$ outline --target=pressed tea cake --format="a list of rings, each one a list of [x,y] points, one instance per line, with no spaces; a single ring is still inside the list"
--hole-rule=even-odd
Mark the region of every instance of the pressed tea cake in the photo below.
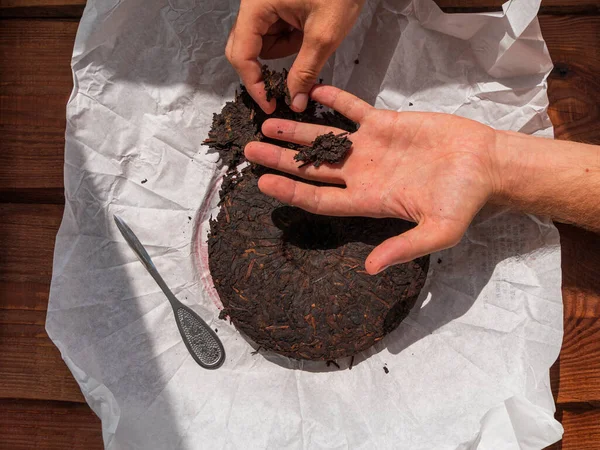
[[[381,242],[410,228],[414,225],[398,219],[383,219],[319,216],[282,203],[261,193],[258,188],[258,177],[271,170],[252,165],[239,172],[234,166],[245,160],[243,154],[244,145],[253,140],[268,140],[260,132],[260,126],[267,117],[242,87],[242,92],[219,113],[214,115],[213,126],[205,143],[220,153],[222,162],[229,165],[220,193],[221,208],[216,219],[211,220],[208,245],[210,273],[224,307],[221,318],[228,316],[235,326],[261,347],[297,359],[332,360],[353,355],[367,349],[397,327],[413,306],[424,283],[428,269],[429,257],[392,267],[374,277],[364,272],[364,261],[372,249]],[[318,137],[311,147],[305,148],[292,144],[278,142],[284,146],[300,150],[298,163],[333,163],[342,161],[351,146],[351,136],[329,134]],[[299,114],[292,111],[283,101],[279,101],[276,112],[270,116],[328,125],[353,132],[357,126],[336,112],[317,112],[317,105],[311,101],[306,111]],[[286,96],[285,75],[263,68],[268,96],[280,99]]]

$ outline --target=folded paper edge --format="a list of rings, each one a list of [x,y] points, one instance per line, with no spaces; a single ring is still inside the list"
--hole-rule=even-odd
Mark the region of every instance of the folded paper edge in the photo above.
[[[540,450],[561,440],[564,430],[561,424],[553,417],[553,412],[534,404],[521,395],[514,395],[489,410],[480,421],[480,428],[471,439],[458,445],[455,450],[493,450],[500,449],[507,450],[511,449],[520,450]],[[510,436],[511,440],[505,440]]]

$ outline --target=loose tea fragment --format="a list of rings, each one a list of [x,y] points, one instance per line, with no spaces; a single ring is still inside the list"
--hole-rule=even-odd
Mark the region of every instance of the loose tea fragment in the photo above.
[[[253,101],[244,88],[241,93],[237,93],[234,101],[227,102],[222,110],[219,114],[213,114],[213,122],[207,138],[203,143],[220,154],[222,162],[230,167],[236,167],[243,159],[243,150],[246,144],[252,141],[259,140],[262,136],[260,132],[260,124],[256,117],[257,111]]]
[[[278,99],[284,98],[289,106],[291,102],[289,91],[286,84],[288,72],[285,68],[282,72],[272,71],[264,64],[261,69],[265,87],[267,101],[269,101],[273,98]]]
[[[319,167],[324,162],[332,164],[342,162],[353,144],[347,137],[347,132],[336,135],[332,132],[326,134],[318,136],[313,142],[311,146],[301,147],[299,151],[294,157],[295,160],[305,163],[300,166],[301,167],[312,163],[315,167]]]
[[[300,151],[299,161],[310,161],[317,166],[324,162],[334,163],[343,160],[352,144],[347,136],[330,134],[318,137],[310,149],[265,138],[259,131],[267,117],[243,88],[213,119],[213,125],[205,144],[218,153],[229,168],[223,179],[220,193],[221,207],[217,217],[210,220],[209,249],[209,265],[214,284],[224,306],[219,318],[227,318],[258,347],[298,359],[333,361],[367,349],[397,327],[413,306],[424,283],[429,265],[429,256],[393,267],[373,277],[364,271],[364,260],[374,247],[384,240],[410,229],[414,225],[402,220],[320,216],[286,205],[262,194],[258,188],[258,177],[273,170],[252,164],[239,172],[236,166],[245,160],[243,149],[248,142],[257,140],[277,143]],[[295,113],[283,102],[278,102],[276,111],[270,116],[320,124],[355,132],[358,126],[336,112],[320,112],[315,102],[311,101],[304,113]],[[263,68],[267,93],[272,98],[284,98],[286,72],[279,73]]]
[[[326,366],[329,367],[332,365],[333,365],[338,369],[340,369],[340,365],[335,361],[333,360],[329,360],[327,361],[326,362]]]

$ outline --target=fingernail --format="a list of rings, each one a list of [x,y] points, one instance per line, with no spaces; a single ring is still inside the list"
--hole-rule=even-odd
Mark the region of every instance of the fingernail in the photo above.
[[[292,109],[299,112],[304,110],[306,108],[308,101],[308,94],[304,93],[298,93],[294,98],[292,102]]]
[[[384,266],[378,270],[375,274],[376,275],[380,274],[381,273],[386,270],[386,269],[390,267],[391,266],[387,265],[385,266]]]

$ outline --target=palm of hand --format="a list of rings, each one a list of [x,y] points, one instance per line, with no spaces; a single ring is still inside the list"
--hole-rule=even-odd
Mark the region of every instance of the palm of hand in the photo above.
[[[455,223],[466,226],[491,194],[491,178],[486,169],[489,165],[486,153],[487,147],[493,143],[493,132],[482,125],[449,115],[416,113],[399,114],[391,111],[373,110],[362,122],[360,130],[352,136],[353,144],[352,157],[348,159],[343,169],[345,182],[352,201],[352,213],[377,217],[398,217],[420,223],[426,219],[440,225]]]
[[[246,154],[250,160],[309,179],[345,185],[345,189],[333,187],[317,187],[272,175],[263,176],[258,184],[262,191],[282,201],[316,213],[334,215],[384,217],[398,217],[418,223],[417,227],[401,235],[389,239],[378,246],[367,259],[366,268],[369,273],[377,273],[392,264],[401,263],[432,252],[455,245],[460,239],[474,216],[492,194],[493,178],[490,171],[490,155],[495,142],[495,132],[482,124],[450,115],[426,113],[399,113],[375,109],[347,93],[331,87],[321,86],[313,90],[313,98],[360,123],[360,129],[350,137],[353,142],[351,152],[342,165],[298,168],[291,151],[266,144],[253,143],[247,147]],[[304,144],[310,143],[316,136],[330,130],[320,126],[277,120],[266,121],[263,130],[266,135]]]

